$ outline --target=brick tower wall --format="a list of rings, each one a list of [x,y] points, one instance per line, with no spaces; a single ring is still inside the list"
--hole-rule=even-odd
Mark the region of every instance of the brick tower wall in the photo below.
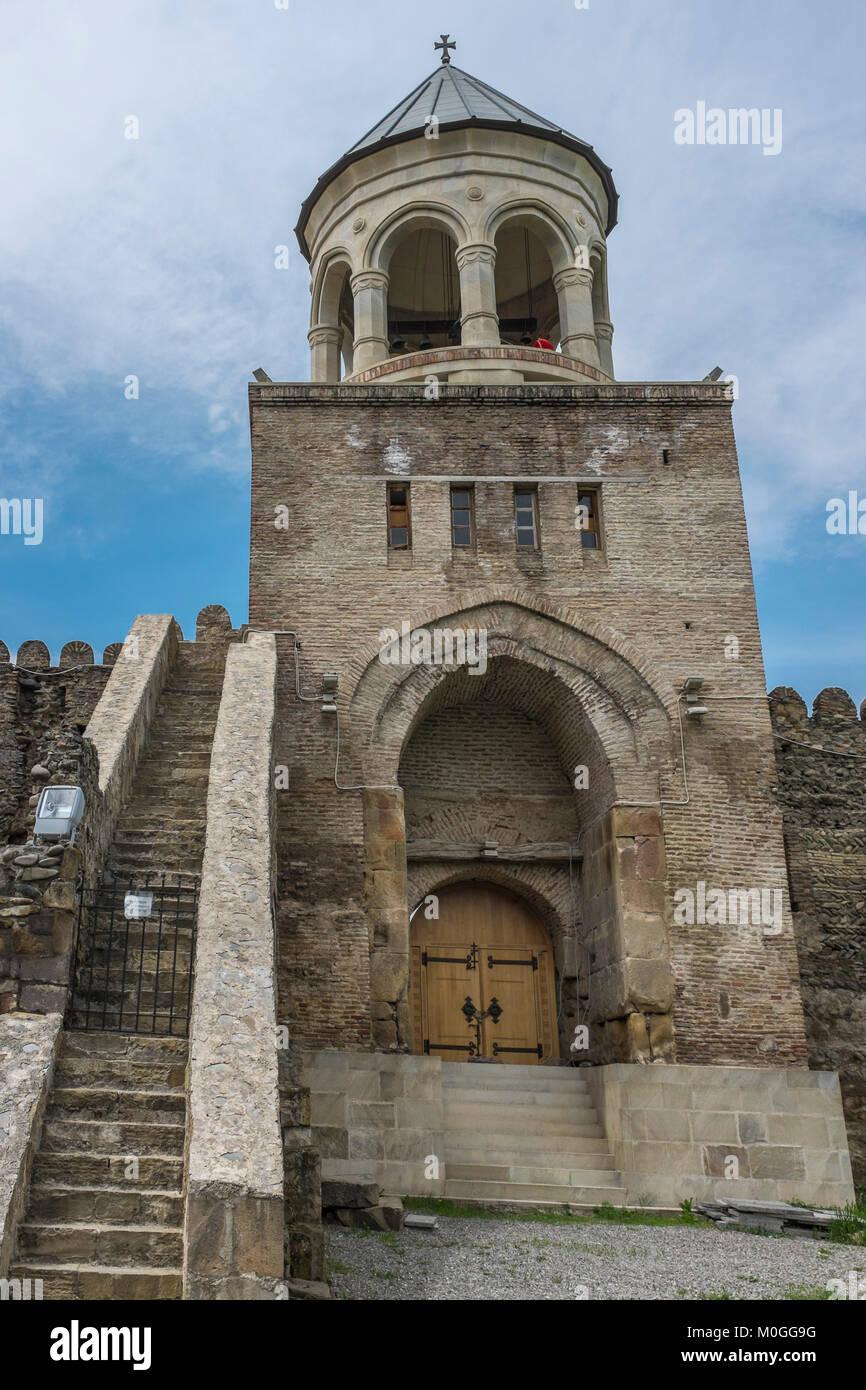
[[[429,402],[420,387],[267,385],[251,386],[252,472],[250,624],[254,628],[295,630],[300,638],[301,691],[317,694],[323,671],[339,672],[342,689],[358,677],[382,630],[423,613],[453,614],[488,593],[508,593],[557,615],[565,607],[578,610],[581,624],[601,624],[636,654],[642,672],[673,711],[668,767],[660,772],[662,798],[684,802],[674,698],[687,676],[701,675],[712,713],[684,727],[689,804],[664,806],[670,948],[676,982],[677,1059],[684,1062],[803,1065],[806,1057],[795,947],[786,896],[781,933],[767,936],[759,926],[674,925],[671,910],[677,888],[785,888],[786,874],[779,810],[774,800],[775,766],[744,513],[729,405],[724,388],[709,385],[445,387]],[[313,702],[295,700],[291,639],[280,639],[279,761],[290,769],[290,789],[279,797],[280,968],[283,1005],[301,1037],[325,1044],[362,1045],[369,1040],[369,931],[363,903],[364,848],[361,794],[334,787],[334,727]],[[461,555],[451,549],[447,481],[475,477],[477,550]],[[413,542],[411,553],[387,551],[385,479],[404,478],[411,483]],[[525,555],[514,548],[513,479],[538,480],[541,549]],[[574,520],[578,479],[601,486],[604,547],[598,554],[582,548]],[[345,727],[342,768],[358,772],[354,729]]]

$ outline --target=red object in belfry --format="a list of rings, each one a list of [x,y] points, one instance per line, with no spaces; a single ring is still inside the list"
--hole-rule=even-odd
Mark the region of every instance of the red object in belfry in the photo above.
[[[540,337],[532,343],[532,347],[553,351],[555,350],[553,344],[545,338]]]

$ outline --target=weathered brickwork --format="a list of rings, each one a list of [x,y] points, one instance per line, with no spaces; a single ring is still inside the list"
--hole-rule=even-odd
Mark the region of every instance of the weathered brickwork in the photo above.
[[[380,1023],[378,1045],[401,1046],[393,989],[407,947],[405,925],[396,925],[401,866],[387,860],[388,837],[357,788],[373,788],[404,816],[399,791],[413,759],[426,787],[406,785],[409,836],[437,821],[450,840],[490,823],[482,788],[448,812],[431,785],[430,753],[449,707],[467,706],[469,685],[488,678],[379,662],[382,629],[437,625],[487,631],[490,680],[514,732],[522,715],[544,729],[547,763],[567,779],[578,764],[589,768],[589,786],[571,798],[582,853],[596,844],[614,893],[583,932],[589,972],[599,974],[595,1021],[612,1026],[598,1060],[673,1054],[681,1062],[804,1066],[806,1058],[796,954],[786,892],[779,933],[749,925],[676,925],[672,910],[677,889],[786,889],[781,814],[773,795],[775,767],[736,454],[725,391],[715,386],[442,387],[438,401],[426,401],[419,386],[252,386],[251,627],[292,630],[299,639],[300,702],[296,697],[292,636],[277,637],[280,662],[277,761],[288,765],[290,788],[279,795],[280,1001],[299,1037],[319,1046],[369,1045],[371,1016]],[[388,477],[406,479],[411,486],[412,550],[388,552],[384,493]],[[463,555],[451,548],[448,482],[474,479],[477,546]],[[514,546],[513,480],[537,481],[541,549],[520,554]],[[579,479],[601,487],[603,550],[583,550],[574,517]],[[683,722],[684,778],[677,699],[686,677],[701,676],[709,715]],[[335,787],[336,719],[320,709],[321,675],[332,670],[340,676],[340,756]],[[558,797],[533,807],[540,839],[563,837]],[[615,802],[655,810],[654,827],[608,825]],[[662,869],[646,870],[644,842],[663,839]],[[524,809],[491,837],[509,842]],[[385,858],[372,883],[368,857],[373,845]],[[615,902],[620,924],[615,941],[606,916]],[[470,716],[463,761],[471,761],[474,735]],[[379,993],[375,971],[389,975],[390,995]],[[448,736],[460,742],[455,715]]]
[[[858,719],[855,704],[842,689],[825,689],[815,700],[811,717],[802,698],[791,688],[779,687],[770,694],[770,707],[775,731],[779,798],[782,808],[793,915],[799,959],[810,1068],[839,1071],[855,1181],[866,1182],[866,852],[866,728],[863,705]]]

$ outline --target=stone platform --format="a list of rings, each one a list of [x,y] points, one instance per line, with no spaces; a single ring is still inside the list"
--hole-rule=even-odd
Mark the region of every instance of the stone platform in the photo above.
[[[323,1050],[306,1054],[305,1082],[311,1089],[314,1142],[321,1150],[323,1176],[374,1180],[388,1195],[450,1197],[458,1200],[558,1206],[641,1205],[670,1208],[685,1199],[702,1200],[732,1196],[838,1206],[854,1198],[838,1080],[833,1073],[791,1069],[619,1064],[588,1068],[536,1067],[447,1063],[427,1056]]]

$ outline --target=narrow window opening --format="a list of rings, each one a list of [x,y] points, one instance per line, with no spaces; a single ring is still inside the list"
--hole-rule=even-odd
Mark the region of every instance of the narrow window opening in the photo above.
[[[474,489],[466,488],[452,487],[450,491],[452,544],[454,548],[471,548],[475,545]]]
[[[533,489],[516,488],[514,493],[515,505],[516,539],[518,549],[538,549],[538,523],[537,492]]]
[[[597,489],[590,489],[579,492],[578,501],[580,509],[579,516],[580,520],[581,542],[583,548],[597,550],[601,548],[599,494]]]
[[[411,536],[409,494],[409,486],[404,484],[388,484],[387,493],[388,541],[389,549],[409,549],[411,545]]]

